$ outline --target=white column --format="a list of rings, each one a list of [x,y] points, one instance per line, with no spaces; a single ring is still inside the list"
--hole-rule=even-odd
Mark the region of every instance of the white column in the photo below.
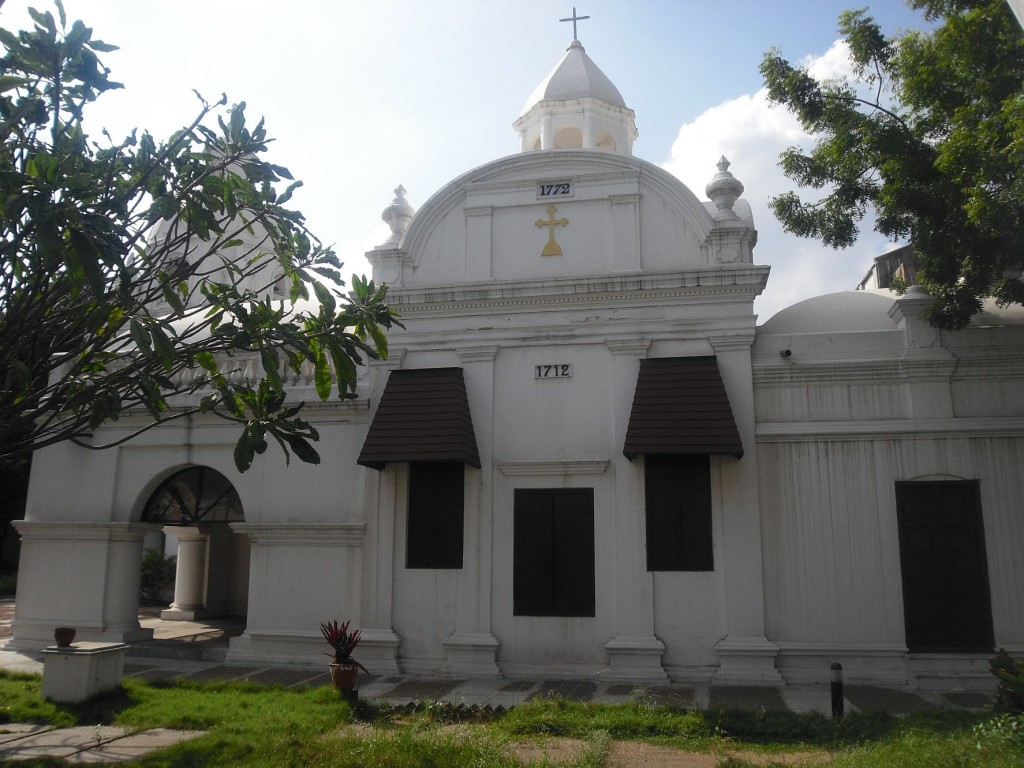
[[[446,650],[445,672],[453,676],[500,677],[496,656],[501,642],[493,635],[491,625],[493,553],[493,496],[494,362],[499,349],[494,345],[457,349],[463,365],[469,403],[481,466],[479,470],[467,466],[464,511],[464,538],[463,567],[457,576],[457,598],[456,631],[443,642]]]
[[[493,258],[492,230],[493,218],[493,206],[478,206],[474,207],[466,207],[464,211],[466,218],[466,263],[464,273],[464,280],[488,280],[493,278],[492,270]]]
[[[721,665],[714,678],[714,683],[741,685],[782,685],[783,681],[774,664],[779,649],[765,637],[764,585],[752,374],[750,349],[754,336],[750,335],[711,339],[745,453],[741,459],[712,458],[712,468],[719,466],[720,476],[724,564],[723,570],[727,635],[716,646]]]
[[[11,647],[20,650],[36,649],[53,643],[53,629],[58,626],[71,626],[77,629],[76,641],[128,642],[150,638],[153,631],[140,628],[138,621],[138,601],[143,539],[149,533],[158,530],[158,526],[142,523],[116,522],[52,522],[21,520],[13,523],[22,540],[16,608]]]
[[[185,526],[168,526],[163,529],[165,534],[174,535],[178,541],[176,565],[176,575],[174,599],[169,608],[161,611],[161,619],[166,620],[194,621],[205,614],[207,556],[209,533],[199,527]]]
[[[641,197],[639,193],[611,195],[609,200],[612,223],[611,231],[613,239],[613,272],[633,272],[642,269],[640,234],[640,201]]]
[[[552,120],[550,115],[544,115],[541,120],[541,150],[552,149],[554,145]]]
[[[950,380],[958,362],[950,351],[943,346],[941,330],[932,326],[923,315],[935,300],[918,286],[911,286],[905,295],[896,300],[888,314],[897,323],[904,326],[906,348],[900,359],[900,368],[907,382],[908,404],[908,417],[919,419],[954,418],[953,400]]]
[[[615,542],[614,560],[606,565],[615,569],[617,592],[615,598],[616,636],[605,644],[610,666],[600,675],[602,679],[653,682],[668,682],[668,676],[661,664],[665,645],[655,634],[653,576],[646,567],[644,487],[642,472],[622,454],[639,368],[639,360],[647,356],[650,339],[607,342],[612,358],[612,415],[611,453],[614,470]]]
[[[388,464],[382,471],[371,469],[365,473],[365,518],[366,532],[362,547],[360,596],[362,636],[359,661],[377,674],[395,674],[399,673],[398,654],[401,637],[393,628],[393,605],[395,514],[400,492],[399,484],[407,481],[407,465]],[[370,402],[374,410],[369,415],[371,424],[391,371],[401,368],[406,350],[400,347],[391,347],[387,360],[370,362]]]
[[[364,536],[367,528],[363,522],[329,523],[289,523],[231,523],[231,529],[237,534],[245,534],[251,543],[250,572],[250,596],[245,633],[231,640],[227,661],[231,663],[279,664],[283,658],[290,663],[327,663],[324,654],[328,649],[320,633],[320,624],[331,620],[350,621],[352,629],[364,629],[356,658],[374,673],[398,671],[393,663],[394,651],[390,649],[392,664],[382,666],[376,661],[381,652],[374,635],[367,636],[366,617],[361,604]],[[315,582],[310,582],[310,574],[315,574]]]

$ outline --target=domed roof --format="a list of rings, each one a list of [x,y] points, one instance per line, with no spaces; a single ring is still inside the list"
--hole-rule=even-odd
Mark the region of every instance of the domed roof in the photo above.
[[[524,105],[521,115],[525,115],[538,103],[544,101],[562,101],[590,97],[601,100],[616,107],[626,108],[626,104],[617,88],[590,58],[579,40],[573,40],[563,57],[529,97]]]
[[[838,292],[815,297],[799,302],[778,312],[762,325],[759,334],[825,333],[892,330],[896,323],[887,315],[897,296],[889,291],[869,291],[862,290]]]

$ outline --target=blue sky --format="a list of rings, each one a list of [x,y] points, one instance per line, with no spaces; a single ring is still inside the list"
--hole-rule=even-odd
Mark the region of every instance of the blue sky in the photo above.
[[[188,122],[198,108],[193,89],[214,100],[224,91],[231,102],[247,101],[249,118],[265,117],[270,134],[278,139],[269,159],[290,168],[306,184],[293,200],[319,238],[334,245],[346,262],[346,272],[369,272],[362,255],[390,233],[379,217],[399,182],[407,188],[409,201],[416,208],[448,180],[480,164],[519,151],[512,124],[533,89],[561,57],[572,36],[572,25],[557,20],[571,15],[573,4],[559,0],[294,0],[288,3],[250,0],[64,0],[69,20],[82,19],[99,38],[121,47],[103,58],[125,90],[102,98],[88,117],[94,129],[106,126],[115,137],[140,126],[161,137]],[[782,148],[808,141],[784,111],[765,107],[758,66],[765,51],[777,46],[790,61],[808,61],[820,72],[841,72],[842,51],[834,49],[838,14],[859,4],[840,0],[736,0],[715,4],[688,0],[578,0],[579,36],[589,55],[617,86],[636,116],[640,136],[633,153],[674,172],[701,198],[721,153],[730,157],[733,172],[745,185],[760,235],[753,260],[773,267],[768,289],[754,306],[762,321],[786,305],[817,294],[854,288],[873,258],[890,246],[869,232],[855,248],[840,253],[782,233],[766,207],[767,198],[791,187],[774,165]],[[925,26],[922,17],[898,0],[876,0],[867,7],[887,32]],[[6,0],[0,9],[0,23],[10,30],[28,26],[27,6],[54,11],[46,1]]]

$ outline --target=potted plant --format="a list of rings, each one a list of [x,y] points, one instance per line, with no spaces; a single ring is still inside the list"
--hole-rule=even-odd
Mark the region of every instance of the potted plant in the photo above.
[[[324,654],[332,657],[333,661],[330,665],[330,671],[332,682],[341,691],[348,691],[352,689],[359,668],[368,673],[365,667],[351,657],[352,652],[358,644],[361,632],[357,629],[349,632],[349,621],[340,624],[335,620],[320,625],[323,637],[332,648],[334,653]]]

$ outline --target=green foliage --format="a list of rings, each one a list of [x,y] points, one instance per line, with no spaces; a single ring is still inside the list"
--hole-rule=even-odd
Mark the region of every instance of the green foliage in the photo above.
[[[31,455],[0,458],[0,578],[4,571],[16,564],[4,560],[5,543],[17,540],[17,535],[12,525],[13,521],[24,517],[31,466]]]
[[[558,698],[538,698],[511,709],[499,723],[501,729],[512,735],[534,734],[583,738],[595,730],[601,730],[616,739],[646,739],[668,741],[677,746],[698,747],[714,736],[713,728],[709,724],[704,713],[649,705],[641,702],[618,705],[595,705]]]
[[[17,575],[13,572],[6,573],[0,572],[0,595],[15,595],[17,584]]]
[[[33,675],[0,672],[0,724],[5,723],[18,722],[48,724],[61,727],[66,727],[78,724],[73,715],[65,711],[58,705],[43,699],[41,695],[41,677]]]
[[[354,394],[358,364],[388,352],[384,333],[395,321],[385,302],[386,288],[355,276],[351,293],[343,291],[339,259],[307,230],[302,214],[285,206],[299,185],[287,169],[263,159],[271,142],[263,123],[247,124],[244,103],[202,102],[195,118],[164,141],[137,130],[126,138],[94,140],[85,130],[88,105],[118,85],[98,57],[114,47],[97,40],[81,21],[68,26],[59,1],[59,18],[32,10],[35,28],[17,33],[0,28],[0,138],[0,224],[0,459],[68,440],[97,449],[90,432],[130,410],[147,415],[141,428],[136,420],[129,437],[165,421],[204,412],[241,426],[234,462],[243,472],[272,441],[304,462],[318,462],[316,429],[300,417],[301,404],[286,403],[286,378],[310,367],[320,399]]]
[[[174,583],[176,576],[176,556],[165,556],[160,550],[150,549],[145,551],[142,561],[140,583],[140,602],[152,605],[165,603],[163,594],[167,587]]]
[[[1004,650],[1000,649],[999,653],[990,661],[990,669],[998,679],[995,706],[996,711],[1020,715],[1024,714],[1024,661],[1014,659]]]
[[[855,243],[864,215],[874,209],[876,230],[894,240],[910,240],[920,260],[919,282],[935,297],[928,319],[942,328],[961,328],[980,309],[982,297],[992,296],[1001,303],[1024,302],[1024,173],[1024,35],[1004,0],[910,0],[936,27],[887,38],[865,10],[845,12],[838,27],[849,45],[855,80],[819,81],[772,49],[760,65],[771,102],[788,108],[818,141],[810,153],[794,146],[782,154],[780,166],[796,184],[826,193],[810,203],[791,191],[773,199],[770,206],[787,231],[842,249]]]
[[[360,640],[361,630],[356,629],[349,632],[349,620],[339,624],[337,620],[320,624],[321,633],[327,643],[333,650],[333,654],[326,654],[332,657],[334,663],[339,664],[357,663],[352,659],[351,655]]]
[[[591,768],[607,764],[611,739],[652,742],[706,753],[739,752],[756,745],[757,761],[745,762],[742,756],[723,757],[723,764],[738,766],[787,764],[782,755],[773,763],[773,751],[792,751],[794,742],[828,751],[828,764],[840,768],[992,766],[1009,768],[1024,763],[1020,717],[1005,715],[994,718],[966,713],[932,712],[900,718],[851,714],[840,729],[829,732],[822,716],[787,713],[688,712],[639,702],[620,705],[592,704],[554,699],[531,700],[484,724],[453,724],[449,707],[427,707],[415,715],[404,715],[402,709],[363,707],[371,722],[349,727],[355,713],[332,688],[280,689],[241,683],[199,683],[178,681],[150,684],[127,678],[122,689],[77,706],[56,705],[40,698],[40,677],[0,673],[0,722],[32,722],[56,725],[118,725],[138,730],[159,727],[205,730],[207,735],[142,758],[139,764],[150,766],[380,766],[520,766],[507,749],[509,742],[563,735],[585,740],[584,754],[568,766]]]

